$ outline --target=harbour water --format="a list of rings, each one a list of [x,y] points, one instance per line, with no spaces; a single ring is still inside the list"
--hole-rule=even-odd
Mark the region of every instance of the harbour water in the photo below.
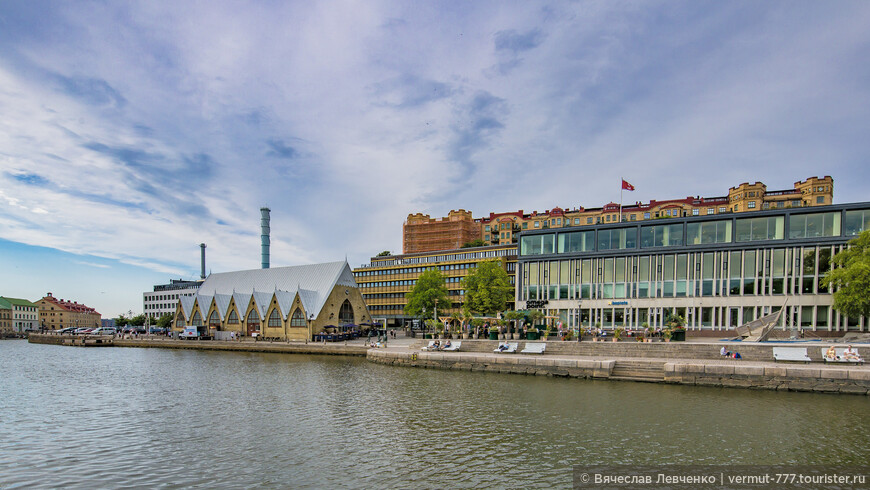
[[[4,341],[0,345],[0,488],[30,487],[101,488],[156,486],[342,488],[449,487],[569,487],[575,464],[825,464],[865,466],[870,453],[867,397],[792,393],[399,368],[368,363],[363,358],[127,348],[77,348]]]

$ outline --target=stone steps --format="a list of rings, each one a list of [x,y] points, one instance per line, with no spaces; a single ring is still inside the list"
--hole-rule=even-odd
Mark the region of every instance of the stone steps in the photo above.
[[[611,373],[611,379],[638,381],[654,381],[659,382],[664,380],[664,362],[653,362],[626,360],[617,360]]]

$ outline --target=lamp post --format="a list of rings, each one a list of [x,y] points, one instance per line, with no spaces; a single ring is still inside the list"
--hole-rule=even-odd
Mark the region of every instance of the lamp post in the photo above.
[[[436,326],[438,322],[439,321],[437,315],[437,310],[438,298],[435,298],[434,305],[434,321],[436,322]],[[437,325],[434,333],[437,333]]]
[[[307,344],[310,336],[311,336],[311,323],[312,323],[314,319],[314,315],[310,313],[308,320],[308,331],[305,339],[305,343]]]

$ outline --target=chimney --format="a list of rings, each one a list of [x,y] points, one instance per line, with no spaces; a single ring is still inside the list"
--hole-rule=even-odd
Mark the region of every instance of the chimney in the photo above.
[[[270,243],[270,209],[266,207],[260,208],[261,214],[261,249],[262,263],[261,265],[262,269],[268,269],[270,265],[269,259]]]
[[[205,279],[206,277],[205,252],[206,246],[205,242],[200,244],[201,250],[201,279]]]

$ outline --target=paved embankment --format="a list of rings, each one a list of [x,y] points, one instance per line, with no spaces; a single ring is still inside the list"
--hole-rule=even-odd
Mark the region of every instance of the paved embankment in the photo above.
[[[332,355],[365,356],[368,349],[362,344],[353,345],[296,342],[238,341],[210,341],[180,340],[158,337],[154,338],[125,339],[113,338],[110,345],[117,347],[161,348],[249,352],[259,352]],[[76,338],[69,336],[35,334],[30,336],[29,342],[36,343],[67,345],[75,345],[68,341]]]
[[[745,359],[724,359],[717,353],[722,344],[687,343],[671,347],[672,343],[627,345],[595,343],[592,350],[565,342],[548,342],[546,353],[542,355],[498,354],[491,352],[499,343],[492,341],[463,341],[461,352],[420,352],[421,341],[406,348],[371,349],[366,359],[376,363],[400,366],[599,379],[653,382],[708,386],[753,388],[773,390],[860,394],[870,394],[870,368],[863,366],[815,363],[778,363]],[[759,357],[768,352],[768,359],[772,359],[771,346],[743,344],[739,352],[752,351]],[[661,348],[659,357],[651,357],[656,347]],[[592,355],[576,355],[578,351],[587,352]],[[679,353],[685,354],[683,358],[675,357]],[[520,349],[524,348],[524,342],[520,342]],[[815,350],[822,347],[814,343]]]

